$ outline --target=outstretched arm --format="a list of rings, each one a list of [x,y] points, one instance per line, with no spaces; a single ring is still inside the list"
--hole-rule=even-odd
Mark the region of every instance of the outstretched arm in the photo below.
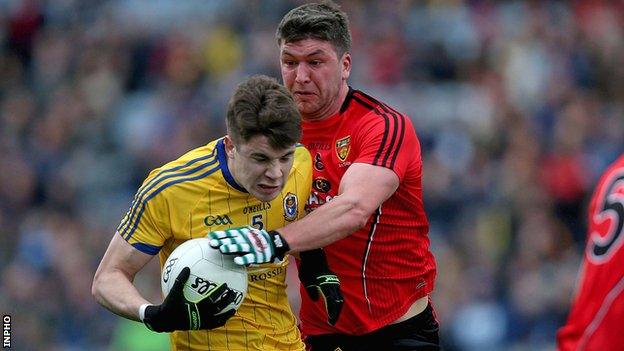
[[[298,252],[326,246],[349,235],[366,225],[368,219],[381,204],[385,201],[395,192],[399,185],[399,178],[392,170],[383,167],[360,163],[354,163],[349,168],[341,180],[339,191],[339,195],[327,203],[319,207],[304,218],[277,230],[287,241],[291,252]]]
[[[375,210],[397,190],[399,183],[399,178],[392,170],[378,166],[360,163],[354,163],[347,171],[340,182],[339,194],[329,202],[321,206],[305,217],[282,228],[270,231],[260,230],[250,227],[236,228],[208,233],[208,237],[212,239],[210,245],[214,248],[219,248],[223,253],[236,255],[234,261],[239,265],[272,262],[277,258],[282,259],[286,253],[295,253],[323,247],[345,237],[366,225],[368,219]]]

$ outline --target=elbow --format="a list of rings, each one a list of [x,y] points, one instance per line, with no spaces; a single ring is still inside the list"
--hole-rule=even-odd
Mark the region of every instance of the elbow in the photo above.
[[[361,204],[357,202],[351,203],[351,208],[349,212],[349,217],[352,219],[348,222],[352,224],[351,232],[354,232],[364,227],[367,223],[371,213],[361,206]]]
[[[354,222],[354,230],[352,231],[356,231],[366,226],[366,223],[367,225],[369,215],[365,214],[358,214]]]
[[[91,294],[95,300],[99,302],[100,291],[99,287],[99,283],[98,276],[96,275],[93,280],[91,287]]]
[[[100,273],[99,271],[95,274],[91,287],[91,294],[96,301],[101,304],[102,298],[102,278]]]

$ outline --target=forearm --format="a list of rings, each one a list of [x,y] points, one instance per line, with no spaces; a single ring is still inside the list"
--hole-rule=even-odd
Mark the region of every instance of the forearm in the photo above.
[[[138,310],[141,305],[150,302],[143,298],[135,287],[130,279],[121,272],[118,271],[114,272],[109,272],[96,277],[93,284],[92,291],[93,295],[100,304],[112,312],[118,315],[134,321],[140,321]]]
[[[341,179],[338,195],[328,202],[320,206],[305,217],[282,228],[277,230],[286,240],[290,248],[290,252],[297,252],[324,247],[349,235],[365,226],[369,218],[383,202],[387,200],[397,189],[399,185],[399,178],[392,170],[382,167],[361,163],[353,163]]]
[[[290,248],[290,253],[299,252],[324,247],[347,236],[361,228],[366,224],[369,214],[355,202],[346,198],[336,197],[335,199],[321,206],[303,218],[277,230],[286,240]]]

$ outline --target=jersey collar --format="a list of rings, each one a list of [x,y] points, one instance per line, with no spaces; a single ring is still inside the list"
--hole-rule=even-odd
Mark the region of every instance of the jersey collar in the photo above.
[[[305,131],[316,130],[333,130],[335,124],[340,123],[341,120],[344,113],[349,107],[353,99],[353,95],[355,90],[349,86],[349,90],[347,95],[344,100],[339,111],[333,115],[321,120],[311,121],[303,121],[302,126],[304,130],[304,135],[306,134]]]
[[[224,142],[223,137],[217,141],[216,147],[217,151],[217,156],[219,163],[220,168],[222,172],[224,178],[229,185],[234,188],[242,192],[247,193],[245,189],[236,182],[228,167],[227,156],[225,150]]]
[[[347,88],[349,88],[348,93],[340,109],[339,115],[345,112],[349,105],[352,99],[353,93],[354,93],[354,89],[350,86]]]

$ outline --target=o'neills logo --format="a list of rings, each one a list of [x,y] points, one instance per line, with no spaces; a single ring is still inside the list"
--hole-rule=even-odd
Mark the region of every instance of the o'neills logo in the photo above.
[[[283,201],[284,216],[287,221],[293,221],[297,218],[298,212],[298,200],[295,194],[289,192],[284,198]]]
[[[339,159],[344,162],[346,159],[349,153],[350,149],[350,136],[349,136],[336,140],[336,152]]]
[[[266,210],[271,208],[271,204],[268,202],[264,202],[262,203],[248,206],[244,207],[243,212],[245,214],[262,211]]]

